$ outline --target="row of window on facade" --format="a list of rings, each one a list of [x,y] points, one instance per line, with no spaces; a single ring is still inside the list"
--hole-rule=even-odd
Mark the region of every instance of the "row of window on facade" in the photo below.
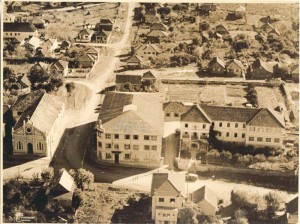
[[[170,198],[169,201],[171,203],[175,203],[176,199],[174,198]],[[165,198],[159,198],[159,202],[165,202]]]
[[[124,159],[127,160],[131,159],[131,154],[124,154]],[[106,153],[106,159],[112,159],[112,154],[110,153]],[[151,158],[146,155],[144,158],[144,160],[148,160]],[[151,157],[155,160],[156,160],[155,155],[154,155]],[[138,161],[140,159],[136,157],[137,158],[133,158]]]
[[[149,140],[151,139],[153,141],[157,141],[157,136],[153,135],[149,136],[151,135],[144,135],[144,140]],[[109,134],[105,134],[105,138],[108,139],[112,139],[112,136],[114,136],[114,139],[120,139],[120,135],[118,134],[113,134],[115,135]],[[129,140],[131,139],[131,135],[129,134],[125,134],[124,137],[125,140]],[[139,140],[139,135],[132,135],[132,139],[135,140]],[[98,131],[98,136],[101,137],[101,133],[99,132]]]
[[[256,140],[259,142],[263,142],[264,141],[263,137],[257,137]],[[272,138],[265,138],[265,142],[272,142]],[[274,142],[276,143],[280,143],[280,139],[278,138],[274,138]],[[255,138],[256,137],[249,137],[249,141],[255,141]]]
[[[157,145],[144,145],[144,150],[150,150],[151,147],[151,150],[157,150]],[[124,144],[124,148],[125,150],[129,150],[131,149],[131,145],[129,144]],[[112,149],[112,144],[108,143],[106,144],[105,145],[105,149]],[[115,143],[113,148],[117,150],[120,149],[120,145]],[[139,150],[139,145],[132,145],[132,149],[135,150]],[[102,147],[102,143],[100,142],[98,142],[98,147]]]
[[[226,137],[230,137],[230,132],[226,132]],[[234,137],[237,138],[238,137],[238,133],[234,133]],[[241,136],[243,138],[245,138],[245,133],[242,133]],[[218,136],[220,136],[221,138],[222,135],[221,131],[220,133],[219,131]]]
[[[24,148],[24,146],[22,142],[20,140],[19,142],[18,140],[16,149],[19,150],[23,150]],[[44,149],[44,144],[40,142],[38,142],[37,145],[37,150],[43,151]]]
[[[235,123],[234,126],[235,128],[239,128],[239,123]],[[223,122],[219,122],[219,127],[223,127]],[[227,124],[227,127],[231,127],[231,123],[229,121]],[[243,124],[242,127],[245,128],[246,128],[246,124]],[[214,124],[216,123],[212,122],[212,126],[216,125]]]
[[[13,33],[6,33],[7,36],[10,36],[8,35],[13,36]],[[14,33],[15,36],[20,36],[20,33]]]

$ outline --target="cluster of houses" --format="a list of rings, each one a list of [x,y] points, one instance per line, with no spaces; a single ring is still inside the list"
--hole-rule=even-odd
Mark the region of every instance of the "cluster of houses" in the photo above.
[[[85,27],[79,31],[78,35],[75,39],[76,42],[80,42],[87,43],[91,42],[100,43],[108,43],[110,38],[110,35],[113,29],[113,22],[109,19],[100,19],[99,23],[98,23],[94,26],[90,25],[89,27]]]
[[[180,138],[182,143],[181,148],[191,150],[201,150],[201,139],[208,139],[212,128],[216,134],[216,138],[220,141],[225,142],[229,142],[244,146],[252,146],[256,148],[261,148],[265,147],[274,148],[281,148],[283,145],[283,139],[285,135],[285,122],[282,114],[272,109],[264,108],[257,109],[219,106],[210,105],[186,104],[179,102],[162,102],[164,101],[159,94],[137,94],[108,92],[105,97],[100,112],[97,124],[97,149],[99,161],[103,162],[142,167],[159,167],[163,158],[161,156],[161,147],[164,122],[176,121],[180,123]]]

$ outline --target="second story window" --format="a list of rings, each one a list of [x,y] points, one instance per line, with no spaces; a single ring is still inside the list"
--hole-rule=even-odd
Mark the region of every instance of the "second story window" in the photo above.
[[[159,202],[164,202],[164,198],[159,198]]]
[[[188,123],[185,123],[185,128],[188,128]]]
[[[175,203],[175,198],[171,198],[170,201],[170,203]]]
[[[115,134],[114,137],[114,139],[119,139],[119,134]]]
[[[220,122],[219,125],[219,127],[222,127],[222,122]]]
[[[105,134],[105,138],[107,139],[111,139],[111,134]]]
[[[133,139],[136,140],[140,139],[139,138],[139,136],[137,135],[133,135]]]
[[[150,136],[148,135],[144,135],[144,140],[150,140]]]
[[[230,127],[230,123],[227,123],[227,127]]]
[[[125,137],[125,139],[130,139],[130,135],[128,134],[126,134]]]

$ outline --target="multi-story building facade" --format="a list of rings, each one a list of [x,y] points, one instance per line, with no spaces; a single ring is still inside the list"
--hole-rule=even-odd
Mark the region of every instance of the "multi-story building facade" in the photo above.
[[[97,130],[97,155],[100,162],[140,167],[161,167],[163,160],[161,156],[163,128],[163,119],[162,100],[158,94],[133,94],[109,92],[106,95],[100,110],[99,116],[96,128]]]
[[[16,122],[12,131],[13,155],[45,156],[51,158],[52,158],[55,152],[56,148],[63,133],[62,123],[64,118],[64,113],[65,109],[64,104],[61,98],[53,95],[48,94],[42,91],[36,91],[19,97],[16,102],[12,107],[12,111],[13,117]]]
[[[151,204],[152,212],[152,218],[156,224],[176,224],[178,219],[178,212],[183,206],[186,199],[185,179],[184,175],[180,175],[172,176],[172,174],[164,173],[153,173],[152,185],[151,186],[152,206]]]
[[[180,121],[181,131],[181,138],[182,142],[189,142],[189,144],[184,144],[184,147],[191,148],[198,147],[194,143],[202,138],[207,138],[212,130],[217,138],[215,139],[225,142],[235,143],[239,145],[258,147],[262,147],[281,148],[283,145],[283,139],[285,135],[285,123],[282,115],[273,110],[265,108],[256,109],[252,108],[240,108],[224,106],[202,105],[193,106],[187,105],[177,102],[170,102],[165,104],[164,108],[165,112],[165,121]]]

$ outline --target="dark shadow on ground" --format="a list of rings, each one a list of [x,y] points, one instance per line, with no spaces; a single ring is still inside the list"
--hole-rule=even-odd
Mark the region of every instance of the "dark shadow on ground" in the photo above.
[[[71,169],[76,169],[83,168],[88,170],[93,173],[95,178],[95,182],[111,183],[114,181],[134,175],[140,174],[148,171],[151,169],[143,168],[127,167],[117,166],[114,164],[101,164],[97,162],[96,143],[96,137],[95,122],[91,122],[83,125],[72,128],[66,129],[61,139],[52,161],[50,165],[54,168],[55,172],[59,172],[60,168]]]
[[[115,56],[121,58],[128,57],[132,54],[130,53],[126,53],[128,54],[123,54]]]
[[[123,207],[123,209],[116,209],[111,219],[111,223],[154,223],[151,219],[151,199],[148,195],[144,195],[137,201],[131,198],[130,198],[128,202],[128,206]]]

